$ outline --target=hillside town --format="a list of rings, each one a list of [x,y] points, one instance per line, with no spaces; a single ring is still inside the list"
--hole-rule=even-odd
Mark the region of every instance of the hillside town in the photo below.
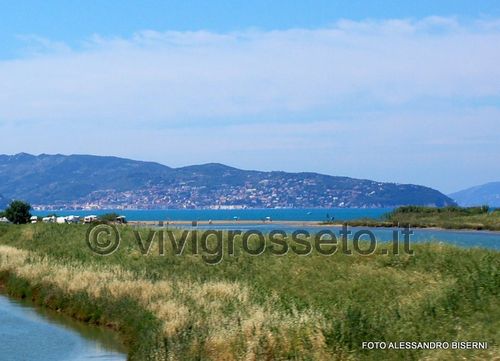
[[[74,201],[49,204],[34,204],[34,209],[40,210],[63,209],[90,210],[95,209],[231,209],[258,208],[285,208],[300,207],[305,208],[358,207],[378,207],[382,206],[375,196],[377,192],[383,191],[383,183],[372,185],[359,184],[349,191],[325,187],[312,180],[300,180],[278,178],[271,180],[263,180],[257,183],[247,182],[244,186],[234,185],[214,188],[183,183],[167,187],[161,186],[153,186],[132,191],[101,190],[92,192],[87,196]]]

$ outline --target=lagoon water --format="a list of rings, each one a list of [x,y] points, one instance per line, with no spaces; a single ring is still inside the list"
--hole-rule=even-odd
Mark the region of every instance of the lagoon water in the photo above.
[[[468,248],[475,247],[486,248],[500,250],[500,232],[459,230],[453,230],[429,229],[412,229],[413,234],[410,237],[410,243],[435,242],[439,243],[442,242]],[[312,226],[308,224],[301,225],[300,222],[295,225],[288,225],[268,223],[264,224],[240,224],[236,223],[219,224],[215,225],[199,225],[196,229],[212,229],[233,230],[237,229],[242,230],[248,230],[255,229],[264,232],[269,232],[273,230],[282,230],[289,234],[298,230],[304,230],[312,234],[316,233],[322,230],[331,230],[340,240],[340,235],[341,227],[324,225]],[[398,228],[376,227],[349,227],[348,229],[351,233],[348,238],[351,239],[356,232],[368,230],[373,233],[376,239],[383,242],[393,240],[393,231]],[[369,239],[366,235],[359,238],[368,240]],[[401,240],[404,238],[400,233]]]
[[[15,301],[0,295],[0,360],[19,361],[80,361],[89,360],[112,361],[123,361],[127,359],[123,348],[119,343],[114,333],[100,328],[89,326],[73,321],[66,317],[31,307],[24,302]]]

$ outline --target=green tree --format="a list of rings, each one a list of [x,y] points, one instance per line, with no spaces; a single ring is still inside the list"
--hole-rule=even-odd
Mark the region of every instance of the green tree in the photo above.
[[[31,215],[30,211],[31,209],[31,205],[23,201],[16,200],[12,201],[5,211],[5,215],[8,220],[15,224],[25,224],[29,222]]]

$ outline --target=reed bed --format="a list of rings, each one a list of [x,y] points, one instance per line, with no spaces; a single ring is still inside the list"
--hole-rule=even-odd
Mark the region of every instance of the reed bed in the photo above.
[[[183,336],[183,332],[188,328],[194,328],[208,336],[203,342],[191,344],[189,352],[194,357],[198,354],[204,354],[208,359],[219,360],[231,360],[235,359],[256,360],[265,355],[284,359],[299,355],[316,359],[331,359],[327,352],[322,330],[325,324],[324,316],[312,310],[285,313],[275,309],[271,297],[265,305],[254,304],[249,288],[237,282],[228,282],[216,281],[210,282],[152,281],[140,277],[118,266],[101,266],[68,262],[62,263],[47,257],[42,257],[34,253],[7,246],[0,246],[0,272],[8,273],[20,279],[28,281],[32,288],[43,287],[55,288],[70,297],[83,293],[91,300],[106,299],[112,304],[124,299],[130,299],[149,312],[160,321],[160,332],[167,345],[176,346],[175,341]],[[161,360],[170,359],[179,359],[176,352],[168,352],[164,343],[159,342],[148,358]]]
[[[0,279],[12,295],[31,298],[43,305],[65,312],[84,321],[112,327],[122,334],[129,347],[131,360],[444,360],[464,359],[477,360],[495,359],[499,355],[500,331],[500,306],[498,300],[500,285],[500,255],[494,250],[466,249],[435,243],[415,245],[415,255],[383,255],[378,252],[369,256],[335,254],[330,257],[314,254],[304,257],[291,254],[278,257],[265,253],[258,257],[243,255],[225,258],[219,265],[208,265],[201,256],[189,253],[177,257],[167,249],[166,255],[158,256],[158,247],[153,247],[149,255],[141,255],[130,227],[121,227],[122,241],[120,249],[109,257],[96,256],[85,247],[84,239],[87,227],[70,225],[28,225],[24,226],[0,226]],[[451,341],[456,340],[487,341],[488,350],[366,350],[361,347],[363,341]]]

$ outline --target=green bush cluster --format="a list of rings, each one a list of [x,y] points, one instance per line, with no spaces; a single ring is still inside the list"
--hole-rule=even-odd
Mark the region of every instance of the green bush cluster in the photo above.
[[[31,205],[23,201],[17,200],[13,200],[9,205],[3,212],[4,216],[11,222],[15,224],[25,224],[30,221],[31,213],[30,214],[31,209]]]
[[[406,214],[410,213],[417,214],[423,214],[427,215],[434,214],[441,214],[464,215],[474,215],[487,214],[490,210],[489,206],[485,205],[478,207],[460,207],[456,206],[440,207],[408,206],[400,207],[389,213],[389,218],[396,216],[399,214]]]

